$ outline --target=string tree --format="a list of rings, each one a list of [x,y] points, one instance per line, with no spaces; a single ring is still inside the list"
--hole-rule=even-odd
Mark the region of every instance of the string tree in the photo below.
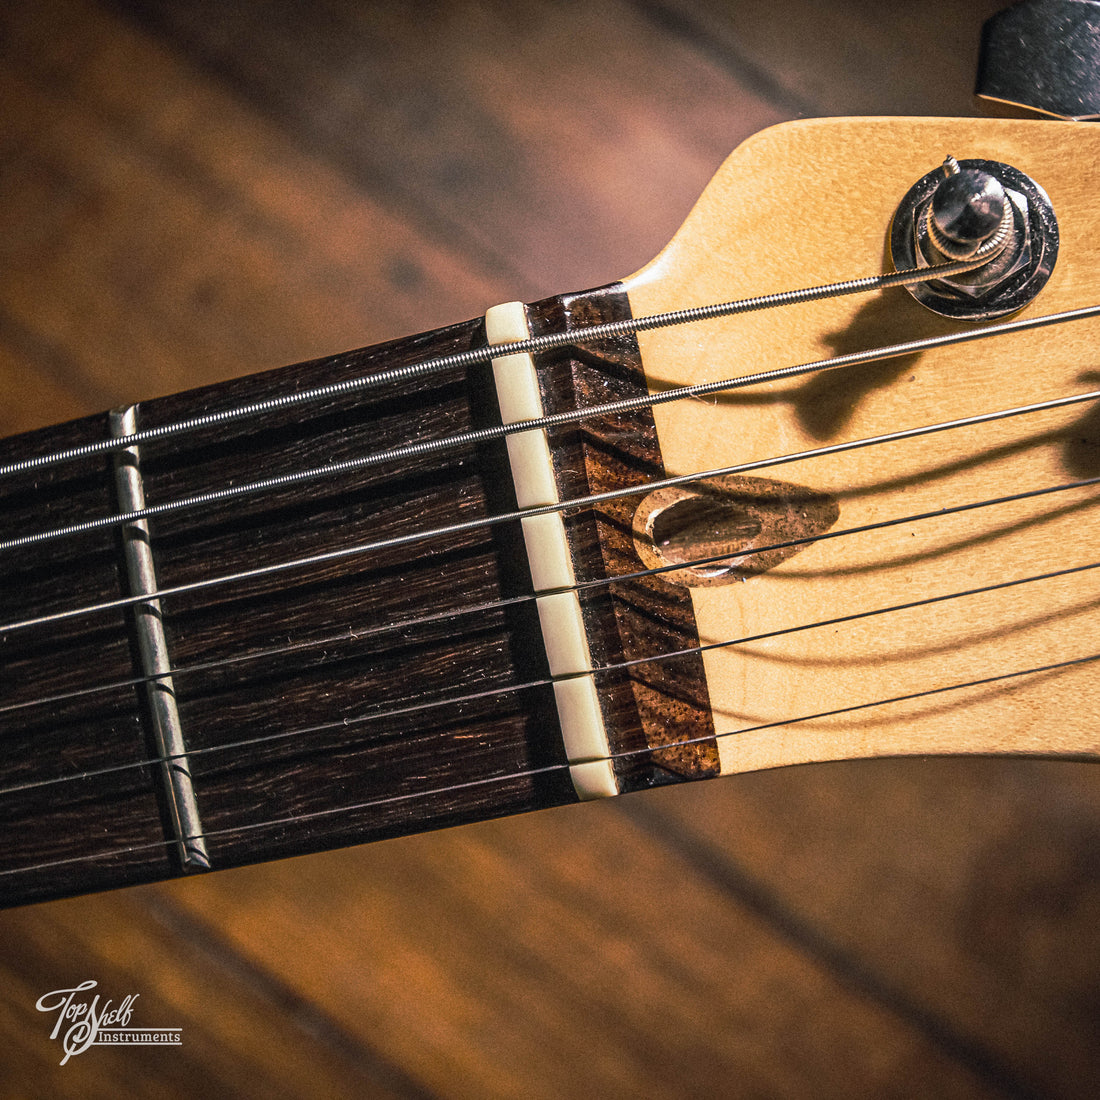
[[[1058,223],[1047,193],[1031,177],[1008,164],[982,159],[957,160],[948,155],[942,165],[924,175],[909,189],[896,211],[890,229],[890,256],[897,271],[927,267],[955,260],[975,260],[975,267],[957,274],[908,286],[913,298],[932,311],[956,320],[985,321],[1015,313],[1033,300],[1045,286],[1056,264],[1059,242]]]

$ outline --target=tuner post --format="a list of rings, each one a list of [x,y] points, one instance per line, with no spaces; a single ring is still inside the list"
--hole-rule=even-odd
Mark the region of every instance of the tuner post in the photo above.
[[[1058,227],[1051,204],[1043,189],[1026,175],[1007,164],[984,160],[958,161],[949,155],[941,166],[919,179],[902,200],[892,222],[890,238],[891,256],[896,270],[917,269],[959,260],[982,260],[972,270],[912,285],[907,288],[920,303],[936,313],[956,319],[983,321],[1011,314],[1027,305],[1045,285],[1054,267],[1058,249]]]
[[[993,175],[976,168],[962,169],[954,158],[949,156],[944,163],[945,179],[937,186],[927,210],[929,241],[940,254],[949,259],[969,259],[990,242],[1001,229],[1006,242],[1012,221],[1012,214],[1004,187]]]

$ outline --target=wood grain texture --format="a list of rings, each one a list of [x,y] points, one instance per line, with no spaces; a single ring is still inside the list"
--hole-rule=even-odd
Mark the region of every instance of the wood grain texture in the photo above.
[[[161,591],[198,586],[163,599],[161,616],[174,669],[175,697],[212,867],[221,867],[572,801],[533,601],[510,602],[529,593],[519,533],[511,527],[483,527],[209,587],[220,578],[514,510],[500,441],[323,476],[155,517],[150,538]],[[5,659],[5,724],[3,898],[10,903],[161,878],[176,872],[165,813],[158,811],[158,770],[148,721],[141,721],[130,615],[118,609],[4,633]],[[448,370],[151,441],[139,447],[147,505],[183,500],[254,480],[258,471],[273,478],[491,424],[496,414],[484,366]],[[137,427],[150,430],[286,394],[339,383],[468,349],[484,339],[479,322],[142,404]],[[4,563],[2,623],[126,596],[117,528],[83,538],[59,539],[13,551]],[[7,479],[0,502],[5,529],[18,533],[53,529],[72,517],[114,514],[109,457],[50,468],[46,515],[40,507],[38,470]],[[105,433],[105,417],[4,442],[4,456],[26,459]]]
[[[671,827],[683,842],[682,859],[710,861],[712,838],[736,846],[736,858],[708,866],[709,872],[736,881],[810,950],[828,952],[847,980],[919,1015],[931,1009],[927,1024],[1012,1094],[1086,1097],[1100,1075],[1100,1054],[1089,1030],[1095,1025],[1098,961],[1095,922],[1100,899],[1096,866],[1097,783],[1092,765],[1000,759],[872,760],[763,772],[724,782],[693,785],[699,800],[689,807],[662,790],[645,802],[656,829]],[[742,797],[728,800],[719,793],[726,782],[735,783]]]
[[[216,1078],[237,1097],[291,1097],[306,1095],[366,1095],[390,1098],[422,1095],[408,1080],[362,1050],[288,988],[218,947],[199,924],[174,911],[153,905],[137,910],[123,893],[96,899],[99,923],[90,926],[80,902],[8,913],[7,934],[0,949],[5,974],[4,1031],[10,1036],[9,1055],[0,1068],[0,1083],[10,1096],[28,1095],[27,1062],[41,1059],[35,1041],[47,1019],[34,1008],[36,1000],[50,990],[71,988],[93,971],[98,976],[95,994],[118,1005],[125,996],[136,993],[131,1021],[135,1027],[179,1028],[184,1038],[180,1049],[152,1046],[97,1048],[60,1066],[61,1051],[43,1065],[63,1096],[111,1095],[125,1081],[127,1095],[144,1097],[193,1095],[194,1081]],[[75,956],[85,967],[77,978],[70,971]],[[252,1037],[258,1030],[267,1033],[268,1041],[257,1045]],[[172,969],[162,965],[168,955],[178,961]]]
[[[695,648],[700,644],[688,592],[656,575],[602,585],[604,579],[635,575],[647,569],[633,545],[632,518],[640,498],[628,497],[565,513],[565,526],[594,668],[604,670],[595,677],[621,793],[680,780],[706,778],[718,774],[718,757],[702,661]],[[665,476],[651,411],[644,409],[587,419],[580,424],[548,431],[560,499],[569,500],[643,484]],[[646,392],[637,343],[631,336],[614,340],[585,341],[573,352],[537,357],[544,411],[549,414],[638,396]],[[629,305],[618,285],[599,293],[570,295],[530,308],[532,336],[629,318]]]
[[[184,905],[212,916],[245,952],[268,960],[278,950],[295,984],[313,997],[331,998],[341,1025],[368,1033],[390,1059],[409,1068],[432,1094],[464,1097],[586,1095],[676,1097],[702,1092],[742,1096],[781,1091],[833,1096],[896,1090],[902,1094],[997,1095],[997,1090],[957,1065],[953,1055],[911,1035],[893,1014],[811,970],[762,922],[726,911],[722,888],[698,877],[679,856],[647,853],[642,829],[611,809],[612,800],[531,816],[480,831],[450,831],[412,867],[394,845],[377,846],[376,879],[348,896],[326,894],[326,855],[299,872],[293,864],[277,864],[262,882],[250,867],[245,890],[209,892],[213,879],[181,882]],[[310,931],[318,921],[328,927],[369,926],[386,931],[382,938],[360,937],[343,960],[333,959]],[[251,918],[252,905],[275,895],[284,899],[274,923],[259,928]],[[632,889],[608,893],[601,884],[609,874],[630,880]],[[485,1057],[481,1046],[487,1034],[508,1051],[508,1057]],[[816,1025],[797,1039],[797,1056],[791,1056],[792,1032],[807,1018]],[[388,932],[403,927],[400,947]],[[425,1000],[439,1013],[424,1013]]]
[[[834,498],[841,512],[829,537],[743,585],[691,589],[701,636],[709,643],[756,639],[710,650],[704,656],[726,773],[807,761],[890,754],[1011,752],[1100,757],[1094,712],[1100,683],[1100,624],[1095,615],[1099,579],[1092,536],[1098,499],[1095,485],[1071,486],[1100,474],[1096,402],[780,466],[775,472]],[[1058,216],[1061,244],[1053,277],[1023,318],[1100,304],[1096,243],[1100,230],[1088,165],[1100,152],[1100,131],[1085,125],[899,119],[795,122],[760,135],[731,156],[662,256],[627,283],[635,311],[641,314],[878,271],[888,225],[902,194],[949,149],[1018,166],[1049,191]],[[1100,322],[1093,319],[717,395],[714,401],[660,405],[655,412],[664,460],[678,474],[757,461],[1090,391]],[[709,322],[701,334],[666,328],[639,337],[651,388],[715,380],[973,327],[927,313],[902,289]],[[1068,491],[951,514],[952,508],[1060,485]],[[812,162],[817,184],[796,207],[786,202]],[[1045,578],[1017,587],[937,599],[1029,577]],[[847,201],[844,189],[852,174],[875,182]],[[843,536],[841,532],[922,514],[927,518]],[[789,243],[780,262],[770,246],[776,237]],[[991,678],[1031,669],[1049,669],[1000,682]],[[875,616],[870,611],[938,600]],[[798,232],[807,223],[821,228],[812,237]],[[802,537],[792,526],[774,540]]]
[[[4,1092],[15,1096],[219,1095],[278,1082],[262,1068],[277,1058],[286,1093],[301,1095],[592,1095],[594,1079],[607,1095],[1093,1097],[1098,1084],[1095,829],[1100,817],[1091,770],[1039,761],[861,761],[757,773],[226,873],[0,915]],[[981,20],[999,1],[692,4],[426,5],[413,17],[386,5],[280,3],[263,5],[36,3],[7,3],[0,17],[3,167],[0,177],[0,419],[7,433],[477,316],[490,303],[603,284],[639,267],[667,241],[723,158],[748,134],[794,113],[971,113],[972,56]],[[182,1024],[184,1047],[172,1053],[91,1051],[61,1068],[32,999],[86,975],[117,994],[169,992],[161,1022]],[[142,928],[165,929],[150,951]]]

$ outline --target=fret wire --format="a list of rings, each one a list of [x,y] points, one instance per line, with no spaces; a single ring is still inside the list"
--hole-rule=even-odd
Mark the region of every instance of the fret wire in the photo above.
[[[179,679],[195,672],[211,671],[248,662],[401,631],[434,622],[451,622],[466,615],[485,613],[536,601],[541,594],[528,594],[454,608],[415,618],[365,627],[349,627],[337,634],[307,642],[267,648],[233,656],[174,668],[173,675]],[[583,581],[561,591],[575,591],[581,594],[614,584],[720,563],[729,559],[729,552],[715,555]],[[114,690],[139,686],[160,679],[156,673],[106,683],[78,690],[0,706],[0,715]],[[878,525],[867,528],[855,528],[753,549],[746,556],[793,547],[807,541],[818,541],[823,538],[875,529]],[[943,510],[933,513],[880,522],[890,525],[946,514]],[[997,414],[983,414],[984,417],[1013,415],[1025,410],[1008,410]],[[965,506],[972,507],[1001,502],[1010,498],[999,498],[994,501]],[[772,462],[804,457],[804,453]],[[933,429],[909,429],[909,433]],[[1076,481],[1069,487],[1088,484]],[[1063,403],[1071,399],[1058,399]]]
[[[234,666],[251,661],[301,652],[388,633],[392,633],[435,622],[449,622],[466,615],[490,612],[533,601],[538,597],[534,593],[454,608],[415,618],[361,628],[349,627],[337,634],[305,642],[269,647],[215,660],[174,667],[171,674],[174,678],[183,678],[191,674]],[[39,706],[62,702],[108,691],[140,686],[163,678],[163,674],[155,674],[133,677],[45,697],[0,706],[0,715]]]
[[[591,667],[580,674],[601,675],[634,667],[757,642],[937,604],[1087,572],[1100,567],[1098,561],[1006,581],[997,582],[968,589],[782,628],[729,640],[707,643],[674,651]],[[446,706],[458,706],[483,699],[551,686],[554,678],[542,678],[520,684],[487,689],[459,696],[427,701],[389,710],[378,710],[340,720],[189,750],[192,757],[256,746],[352,726],[365,722],[380,721]],[[120,764],[0,789],[0,797],[31,790],[159,765],[175,759],[174,754]]]
[[[707,742],[717,737],[728,737],[850,713],[1028,676],[1059,671],[1100,660],[1100,652],[1035,667],[1008,672],[816,713],[673,742],[663,745],[627,750],[611,754],[611,759],[621,760]],[[507,774],[440,786],[426,791],[413,791],[300,814],[206,831],[202,836],[206,840],[279,827],[293,826],[329,817],[481,787],[568,770],[569,764],[556,764]],[[140,852],[164,849],[176,842],[161,840],[12,868],[0,870],[0,877],[30,873],[55,867],[115,858]]]
[[[339,633],[311,641],[266,648],[221,659],[176,667],[173,672],[177,677],[263,659],[403,630],[433,622],[454,620],[470,614],[485,613],[538,600],[538,593],[451,608],[428,615],[363,627],[349,627]],[[840,444],[710,472],[645,484],[650,489],[694,479],[762,468],[837,453],[841,451],[899,441],[917,436],[1065,406],[1100,397],[1100,390],[1025,406],[1013,408]],[[152,675],[128,678],[67,692],[0,706],[0,715],[34,707],[146,684],[159,678]],[[564,591],[587,591],[612,584],[678,570],[708,565],[726,559],[718,557],[689,561],[640,571],[597,578],[579,583]]]
[[[0,540],[0,553],[204,506],[340,474],[499,440],[514,434],[577,423],[592,418],[611,415],[820,372],[899,357],[938,348],[1099,316],[1100,305],[1012,321],[934,337],[928,337],[728,379],[690,385],[534,418],[403,445],[353,459],[296,471],[239,485],[224,487],[122,513],[101,516],[48,530]]]
[[[475,365],[502,356],[525,353],[538,353],[582,342],[825,299],[909,285],[963,273],[983,265],[989,257],[981,250],[969,259],[898,272],[893,272],[813,287],[603,323],[455,353],[335,383],[331,383],[139,431],[131,437],[133,446],[202,428],[210,427],[296,406],[434,374],[450,368]],[[107,453],[120,448],[116,440],[107,439],[0,465],[0,478],[76,459]]]
[[[159,598],[180,595],[382,550],[389,549],[535,516],[595,505],[660,489],[684,485],[704,479],[748,472],[965,427],[980,425],[1015,416],[1051,410],[1100,398],[1100,391],[1089,391],[1032,404],[879,435],[696,473],[671,477],[547,505],[513,511],[419,531],[247,570],[160,589],[151,595]],[[0,635],[81,616],[119,609],[137,602],[142,597],[123,597],[117,599],[0,625]]]

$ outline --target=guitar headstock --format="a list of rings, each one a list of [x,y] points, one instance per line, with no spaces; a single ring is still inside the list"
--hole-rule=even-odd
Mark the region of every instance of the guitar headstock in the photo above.
[[[753,476],[780,479],[835,502],[838,516],[827,537],[755,574],[731,569],[728,583],[691,587],[702,644],[751,638],[704,654],[725,772],[839,757],[932,752],[1011,752],[1087,755],[1100,751],[1093,713],[1100,682],[1100,635],[1100,568],[1029,580],[1100,560],[1091,536],[1100,504],[1094,484],[998,504],[983,502],[1100,476],[1100,414],[1089,402],[788,463]],[[907,191],[946,157],[1008,163],[1049,194],[1061,234],[1060,252],[1049,282],[1018,316],[1049,314],[1100,303],[1100,213],[1093,190],[1100,129],[1085,124],[987,120],[880,118],[795,122],[763,132],[740,147],[722,167],[666,250],[625,282],[635,316],[811,286],[890,270],[890,225]],[[654,410],[662,454],[669,473],[690,473],[756,462],[1095,390],[1100,379],[1100,322],[1085,320],[660,406]],[[638,337],[651,390],[747,374],[973,327],[926,310],[901,288],[643,333]],[[653,542],[652,507],[636,521],[635,539]],[[751,553],[754,538],[731,537],[731,555]],[[972,596],[960,592],[1020,582]]]

